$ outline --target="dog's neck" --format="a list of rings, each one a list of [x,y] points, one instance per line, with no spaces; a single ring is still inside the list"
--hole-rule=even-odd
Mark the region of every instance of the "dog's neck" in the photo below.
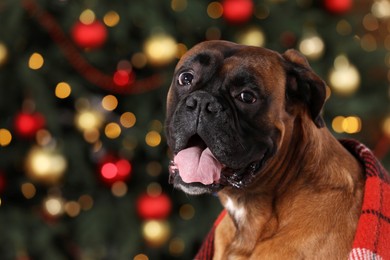
[[[360,165],[356,160],[330,133],[326,127],[318,128],[313,124],[303,124],[299,121],[295,121],[292,133],[285,133],[283,145],[275,156],[259,174],[255,183],[258,187],[249,189],[254,192],[250,195],[245,191],[229,188],[222,190],[219,195],[222,203],[227,210],[236,228],[236,236],[241,238],[234,240],[237,245],[232,248],[240,248],[240,251],[251,251],[257,242],[273,235],[283,220],[280,213],[278,205],[283,203],[280,198],[292,197],[306,191],[301,188],[308,184],[313,189],[344,189],[348,192],[354,193],[356,183],[360,183],[361,176],[355,173],[361,173]],[[307,151],[319,151],[315,154],[305,152]],[[329,162],[329,153],[333,158]]]

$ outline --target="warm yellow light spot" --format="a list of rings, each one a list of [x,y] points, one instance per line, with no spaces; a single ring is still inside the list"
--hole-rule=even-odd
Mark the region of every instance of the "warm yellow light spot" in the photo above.
[[[78,201],[82,210],[88,210],[92,208],[94,203],[93,198],[89,195],[84,195],[80,196],[80,197]]]
[[[100,133],[98,129],[93,129],[85,131],[84,130],[83,136],[86,141],[90,143],[94,143],[98,141],[100,136]]]
[[[165,65],[169,63],[176,57],[177,51],[177,45],[176,40],[172,37],[168,35],[164,34],[156,34],[151,37],[145,42],[144,47],[144,51],[147,56],[148,60],[151,64],[159,66],[161,65]]]
[[[7,146],[11,143],[12,139],[12,135],[10,131],[7,129],[3,128],[1,129],[0,130],[0,146]]]
[[[150,220],[144,222],[142,228],[142,232],[145,239],[153,246],[159,246],[165,243],[166,241],[169,237],[170,233],[170,229],[169,224],[165,221]]]
[[[324,51],[325,46],[323,41],[318,35],[314,34],[313,35],[309,35],[307,36],[303,39],[302,40],[299,45],[299,49],[304,55],[310,59],[314,60],[319,59],[322,55]]]
[[[186,45],[182,43],[178,43],[180,44],[177,44],[177,56],[176,56],[179,60],[188,50],[188,49]]]
[[[134,126],[136,122],[136,116],[131,112],[126,112],[122,114],[120,118],[120,122],[124,128],[130,128]]]
[[[150,129],[154,130],[158,132],[161,132],[163,129],[163,125],[161,121],[157,120],[152,120],[150,125]]]
[[[184,252],[185,248],[185,244],[183,240],[179,238],[175,238],[171,240],[169,244],[169,251],[171,255],[175,256],[179,256]]]
[[[345,118],[346,117],[340,116],[335,117],[332,121],[332,128],[335,132],[339,133],[343,133],[344,130],[343,129],[342,125]]]
[[[80,130],[85,131],[89,131],[91,130],[100,128],[101,125],[103,120],[101,114],[95,111],[89,110],[83,110],[78,113],[75,119],[76,121],[76,125]]]
[[[383,130],[386,135],[390,138],[390,117],[388,117],[388,119],[387,117],[383,123]]]
[[[184,11],[187,7],[187,0],[172,0],[171,3],[171,7],[173,11],[180,12]]]
[[[131,61],[132,65],[136,68],[140,69],[144,67],[147,63],[147,58],[145,54],[143,53],[136,53],[132,56]]]
[[[114,11],[108,11],[103,18],[103,22],[109,27],[113,27],[117,25],[119,23],[120,19],[120,17],[118,13]]]
[[[55,89],[55,95],[57,98],[64,99],[70,96],[71,92],[71,88],[69,84],[65,82],[61,82],[59,83],[58,83]]]
[[[132,259],[135,260],[149,260],[148,256],[144,254],[138,254]]]
[[[162,191],[162,188],[160,184],[156,182],[154,182],[150,183],[147,187],[147,194],[150,196],[155,197],[161,195]]]
[[[157,176],[161,174],[163,168],[162,167],[161,163],[157,161],[151,161],[153,162],[149,162],[146,167],[146,172],[151,176]]]
[[[184,204],[184,205],[180,207],[179,212],[180,217],[185,220],[189,220],[193,218],[195,214],[195,210],[193,206],[189,204]]]
[[[359,117],[353,116],[351,116],[344,119],[342,125],[344,132],[349,133],[347,134],[352,134],[360,132],[361,128],[361,121]]]
[[[112,122],[112,123],[107,124],[105,128],[105,134],[108,138],[113,139],[114,139],[120,136],[121,132],[121,130],[120,126],[116,123]]]
[[[112,95],[106,95],[102,100],[102,105],[105,110],[112,111],[117,107],[118,103],[118,101],[116,97]]]
[[[351,25],[348,21],[343,19],[338,22],[336,26],[336,31],[341,35],[349,35],[352,31],[352,27]]]
[[[348,58],[344,55],[340,55],[335,58],[334,64],[334,68],[330,72],[329,77],[329,81],[331,86],[335,93],[343,95],[349,95],[354,93],[358,89],[360,82],[360,76],[359,72],[356,67],[349,62]]]
[[[96,17],[94,12],[90,9],[87,9],[85,10],[81,13],[79,18],[80,22],[82,22],[84,24],[90,24],[94,22]]]
[[[344,133],[353,134],[361,131],[361,120],[359,117],[353,116],[345,117],[341,116],[338,116],[333,119],[332,123],[332,127],[335,132],[340,133]]]
[[[121,197],[125,196],[128,190],[127,184],[126,183],[121,181],[117,181],[112,185],[111,190],[112,194],[117,197]]]
[[[148,132],[145,138],[146,144],[152,147],[154,147],[158,146],[161,142],[161,135],[157,132],[153,130],[153,131]]]
[[[41,129],[37,132],[36,136],[36,140],[37,144],[41,146],[45,146],[45,145],[49,144],[52,139],[52,136],[48,130],[45,129]]]
[[[44,208],[47,213],[53,216],[57,216],[63,213],[64,209],[64,203],[62,199],[57,197],[48,197],[44,202]]]
[[[30,56],[28,63],[29,68],[35,70],[36,70],[40,69],[43,65],[44,63],[44,59],[42,55],[36,52]]]
[[[6,45],[1,42],[0,43],[0,66],[4,64],[5,64],[8,59],[8,50],[6,46]]]
[[[71,217],[75,217],[78,216],[81,210],[80,204],[78,202],[74,201],[70,201],[66,203],[65,202],[64,208],[65,212]]]
[[[25,183],[21,185],[21,190],[23,195],[26,199],[30,199],[34,197],[36,193],[36,189],[34,185],[31,183]]]
[[[219,2],[212,2],[208,5],[207,9],[207,13],[210,18],[217,19],[221,17],[223,13],[223,7],[221,3]]]

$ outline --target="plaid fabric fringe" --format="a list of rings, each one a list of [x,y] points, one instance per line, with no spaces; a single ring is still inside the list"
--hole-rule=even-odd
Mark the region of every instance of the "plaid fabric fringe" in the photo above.
[[[368,148],[354,140],[340,140],[341,144],[362,163],[365,173],[366,179],[363,202],[361,216],[360,216],[354,241],[348,260],[390,260],[390,176]],[[200,249],[194,259],[199,260],[207,260],[213,258],[214,246],[214,233],[217,226],[226,213],[225,209],[220,215],[205,239]]]

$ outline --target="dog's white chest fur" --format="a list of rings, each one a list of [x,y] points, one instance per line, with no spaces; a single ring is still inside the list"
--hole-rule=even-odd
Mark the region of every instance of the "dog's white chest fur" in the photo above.
[[[245,219],[246,212],[244,207],[239,205],[230,198],[228,197],[224,205],[227,210],[231,216],[233,216],[236,222],[238,223],[243,220]]]

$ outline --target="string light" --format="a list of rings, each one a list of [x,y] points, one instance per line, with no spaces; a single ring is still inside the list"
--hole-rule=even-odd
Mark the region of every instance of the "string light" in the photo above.
[[[104,15],[103,20],[104,24],[108,26],[109,27],[115,27],[120,21],[120,17],[118,13],[114,11],[109,11]]]
[[[6,45],[1,42],[0,43],[0,66],[6,63],[8,59],[8,50],[6,46]]]
[[[325,46],[323,41],[320,36],[313,32],[306,34],[299,44],[299,50],[307,57],[312,60],[316,60],[322,57],[324,50]]]
[[[70,96],[71,92],[71,88],[69,84],[65,82],[61,82],[57,84],[55,90],[55,95],[57,98],[64,99]]]
[[[171,255],[175,256],[179,256],[184,252],[185,248],[185,244],[183,240],[183,239],[178,238],[174,238],[170,241],[169,246],[169,251]]]
[[[145,239],[151,247],[152,246],[156,246],[154,247],[160,246],[166,242],[170,235],[170,227],[168,223],[168,222],[161,220],[148,220],[143,223],[142,228],[142,232]]]
[[[128,190],[127,184],[125,182],[121,181],[116,181],[111,187],[111,191],[114,196],[118,197],[122,197],[126,195]]]
[[[149,162],[146,167],[146,171],[150,176],[154,176],[155,177],[161,174],[162,172],[162,164],[157,161],[151,161],[153,162]]]
[[[35,186],[31,183],[27,182],[28,183],[23,183],[21,186],[21,191],[23,195],[26,199],[32,199],[36,194],[36,190]]]
[[[386,118],[383,123],[383,128],[382,126],[383,131],[388,138],[390,138],[390,116]]]
[[[221,38],[221,34],[222,34],[219,28],[217,27],[211,27],[209,28],[208,28],[205,34],[206,39],[211,40],[217,40]]]
[[[113,111],[118,105],[118,101],[116,97],[112,95],[106,95],[102,100],[102,106],[105,110],[109,111]]]
[[[92,130],[99,129],[103,123],[103,119],[101,114],[99,112],[92,110],[82,110],[76,115],[75,120],[76,126],[82,131],[88,131]]]
[[[148,256],[144,254],[136,254],[138,255],[134,256],[133,260],[149,260]]]
[[[95,20],[96,17],[94,12],[90,9],[85,9],[80,15],[79,19],[81,23],[88,25],[88,24],[92,24]]]
[[[104,132],[107,137],[111,139],[114,139],[119,137],[121,133],[121,129],[119,125],[119,124],[112,122],[106,125]]]
[[[223,7],[221,3],[219,2],[211,2],[207,7],[207,13],[209,17],[213,19],[217,19],[221,17],[223,14]]]
[[[67,215],[71,217],[75,217],[79,215],[81,210],[80,204],[78,202],[74,201],[67,201],[64,206],[64,210],[67,214]]]
[[[180,207],[179,212],[180,217],[184,220],[189,220],[193,218],[195,214],[195,210],[193,206],[189,204],[184,204],[184,205]]]
[[[154,147],[158,146],[161,142],[161,135],[157,132],[153,130],[146,134],[145,140],[148,146],[153,147]]]
[[[80,204],[81,209],[87,211],[85,210],[90,210],[93,206],[94,202],[93,198],[89,195],[83,195],[78,199],[78,203]]]
[[[29,177],[33,180],[48,184],[56,183],[62,178],[65,171],[67,167],[67,161],[64,156],[57,151],[50,148],[34,147],[27,153],[26,161],[26,166]]]
[[[184,11],[187,7],[188,3],[187,5],[187,0],[172,0],[171,2],[171,6],[172,10],[176,12],[180,12]]]
[[[258,27],[251,27],[249,28],[241,31],[236,38],[237,38],[238,43],[251,46],[258,46],[260,47],[264,45],[265,41],[265,36],[262,30]]]
[[[126,128],[130,128],[134,126],[136,122],[136,116],[131,112],[124,112],[120,117],[120,122],[122,126]]]
[[[371,52],[376,50],[377,48],[377,43],[376,39],[373,35],[368,33],[368,34],[363,35],[360,40],[361,46],[362,49],[368,52]]]
[[[62,198],[55,196],[51,196],[47,198],[46,198],[43,203],[44,207],[44,210],[50,215],[55,217],[61,215],[64,211],[64,202]]]
[[[11,143],[12,139],[12,135],[10,131],[8,129],[2,128],[0,130],[0,146],[4,146],[3,147],[7,146]]]
[[[169,63],[176,57],[177,49],[177,44],[175,40],[172,36],[165,34],[156,34],[148,38],[144,44],[144,51],[150,63],[157,66],[167,65]]]
[[[386,0],[377,0],[372,4],[371,11],[373,14],[375,16],[380,19],[385,19],[389,17],[390,17],[390,2]]]
[[[359,117],[353,116],[346,117],[340,116],[336,116],[332,121],[332,127],[335,132],[340,133],[344,133],[353,134],[357,133],[361,131],[361,120]]]
[[[44,60],[43,56],[39,53],[35,52],[30,57],[28,63],[29,68],[35,70],[37,70],[41,68],[44,64]]]

